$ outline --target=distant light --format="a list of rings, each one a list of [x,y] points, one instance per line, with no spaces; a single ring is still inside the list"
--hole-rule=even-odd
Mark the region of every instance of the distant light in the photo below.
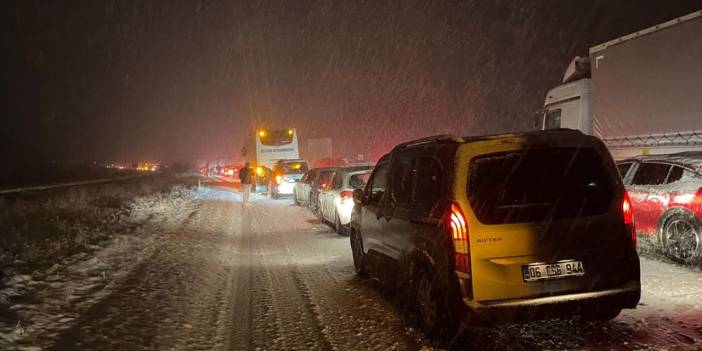
[[[266,132],[264,130],[260,130],[262,131],[259,131],[259,135],[260,137],[264,137],[266,136]]]
[[[288,135],[293,135],[293,130],[288,130]]]

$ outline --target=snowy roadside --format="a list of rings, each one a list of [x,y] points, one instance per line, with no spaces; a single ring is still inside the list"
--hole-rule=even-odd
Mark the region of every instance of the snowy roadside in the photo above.
[[[110,294],[119,281],[159,248],[161,234],[187,220],[188,216],[197,205],[190,188],[183,185],[183,180],[169,178],[150,183],[134,182],[129,185],[71,192],[58,198],[19,201],[11,204],[4,203],[2,222],[3,238],[0,256],[0,350],[42,349],[35,345],[46,345],[63,330],[70,328],[85,310]]]

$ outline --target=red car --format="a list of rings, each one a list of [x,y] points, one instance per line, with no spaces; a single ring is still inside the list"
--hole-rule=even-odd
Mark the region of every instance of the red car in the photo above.
[[[675,260],[686,263],[699,262],[702,258],[702,152],[685,152],[676,154],[643,156],[616,162],[630,198],[636,227],[638,234],[653,238],[663,249],[666,254]]]
[[[235,180],[239,180],[239,175],[238,177],[239,170],[244,166],[242,165],[227,165],[223,167],[222,175],[229,177],[231,177]]]

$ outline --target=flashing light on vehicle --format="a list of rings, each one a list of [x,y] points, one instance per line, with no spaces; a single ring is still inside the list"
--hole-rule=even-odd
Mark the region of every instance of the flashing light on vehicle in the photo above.
[[[622,204],[623,217],[624,223],[628,230],[629,231],[633,248],[636,249],[637,243],[637,235],[635,227],[634,220],[633,212],[630,198],[627,192],[625,190],[624,194]]]
[[[260,167],[256,167],[255,172],[257,176],[262,176],[260,177],[264,176],[265,173],[262,167],[258,166]]]
[[[470,273],[470,257],[468,249],[468,245],[469,235],[465,217],[461,209],[458,204],[452,202],[448,216],[454,248],[455,270],[461,272],[466,273]]]
[[[267,134],[265,130],[260,130],[258,133],[259,136],[261,137],[265,137]]]
[[[292,167],[294,169],[298,170],[300,169],[302,165],[299,163],[295,163],[297,164],[293,164]]]
[[[275,178],[275,180],[277,184],[281,184],[282,182],[282,177],[281,175],[277,175]]]
[[[293,130],[291,129],[289,130],[288,131],[288,135],[293,135]]]

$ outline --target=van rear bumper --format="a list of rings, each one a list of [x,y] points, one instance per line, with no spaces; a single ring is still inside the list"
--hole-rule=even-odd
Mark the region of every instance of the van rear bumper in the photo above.
[[[464,303],[472,313],[469,313],[480,322],[488,322],[486,323],[525,321],[572,316],[596,309],[635,308],[640,300],[640,281],[629,281],[621,285],[603,290],[588,292],[582,292],[543,297],[480,302],[465,299]]]

